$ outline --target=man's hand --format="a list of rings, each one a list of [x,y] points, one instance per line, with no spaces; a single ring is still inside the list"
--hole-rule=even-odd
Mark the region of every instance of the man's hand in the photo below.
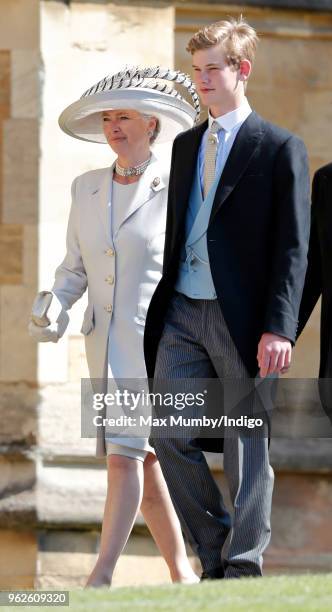
[[[277,373],[284,373],[289,369],[291,361],[292,349],[291,343],[287,338],[270,333],[264,333],[261,337],[258,347],[257,359],[260,370],[260,377],[263,378],[270,374]]]

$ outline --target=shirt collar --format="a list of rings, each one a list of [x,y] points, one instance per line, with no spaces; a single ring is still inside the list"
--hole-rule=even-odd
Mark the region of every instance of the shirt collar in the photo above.
[[[242,103],[239,107],[234,110],[227,113],[216,118],[212,117],[209,112],[208,119],[210,128],[213,122],[216,121],[226,132],[231,131],[240,123],[244,122],[250,114],[252,110],[246,97],[245,97]]]

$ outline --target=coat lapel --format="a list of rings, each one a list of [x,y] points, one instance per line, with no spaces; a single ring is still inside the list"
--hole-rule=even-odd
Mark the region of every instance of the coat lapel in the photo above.
[[[237,135],[221,176],[216,192],[211,214],[210,222],[233,190],[243,174],[247,167],[257,148],[260,144],[265,133],[262,119],[253,111],[241,127]]]
[[[179,151],[177,155],[178,159],[175,175],[175,197],[173,200],[174,211],[173,212],[176,223],[174,230],[176,236],[184,220],[187,211],[190,194],[194,178],[194,174],[196,171],[197,157],[201,140],[204,133],[208,126],[207,120],[190,131],[190,142],[189,138],[183,142],[183,152]]]
[[[99,183],[91,188],[91,197],[93,202],[94,208],[97,212],[108,243],[112,243],[112,240],[110,228],[110,214],[111,192],[111,187],[113,171],[115,163],[114,162],[110,168],[106,168]]]
[[[152,160],[138,184],[134,199],[129,206],[123,219],[118,228],[115,228],[114,237],[122,225],[142,206],[152,198],[155,194],[166,187],[165,176],[165,169],[152,153]],[[98,183],[91,186],[91,192],[90,192],[94,207],[97,211],[106,239],[108,244],[112,244],[111,219],[112,193],[112,179],[115,163],[115,161],[111,167],[106,169]]]
[[[123,224],[140,208],[146,203],[158,192],[165,188],[166,184],[163,176],[164,172],[161,164],[153,153],[151,162],[138,182],[137,188],[135,195],[126,212],[118,228],[114,228],[113,236],[115,236]]]

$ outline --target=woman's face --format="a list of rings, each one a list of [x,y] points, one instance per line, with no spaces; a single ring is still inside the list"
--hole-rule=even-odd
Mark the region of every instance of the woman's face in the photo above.
[[[117,110],[103,111],[103,130],[108,143],[114,152],[125,156],[126,153],[138,148],[149,148],[151,136],[156,126],[156,120],[153,118],[147,118],[137,111],[132,109],[121,109]]]

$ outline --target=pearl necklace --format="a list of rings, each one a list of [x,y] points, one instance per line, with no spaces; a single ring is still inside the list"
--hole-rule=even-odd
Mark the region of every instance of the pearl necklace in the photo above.
[[[149,164],[151,160],[151,155],[147,160],[140,164],[136,166],[130,167],[123,167],[118,164],[118,161],[116,161],[115,170],[116,174],[117,174],[124,177],[133,176],[137,176],[143,174],[143,173]]]

